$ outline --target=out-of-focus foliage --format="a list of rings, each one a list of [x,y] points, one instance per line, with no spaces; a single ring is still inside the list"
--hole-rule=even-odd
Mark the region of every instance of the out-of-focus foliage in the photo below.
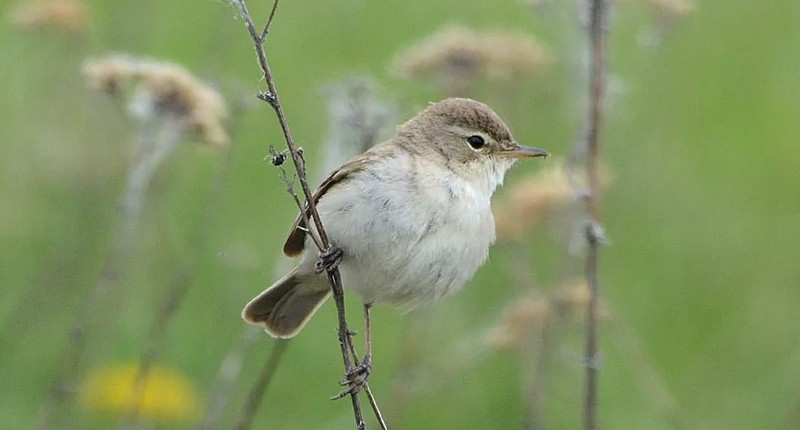
[[[603,248],[600,263],[604,303],[600,371],[600,420],[605,429],[795,429],[800,402],[800,287],[800,174],[800,108],[799,3],[791,0],[756,2],[713,0],[686,2],[678,15],[664,8],[670,1],[618,1],[611,24],[610,98],[604,133],[604,163],[610,179],[602,210],[610,245]],[[264,159],[269,144],[282,145],[280,130],[268,106],[253,98],[261,83],[250,42],[235,9],[223,0],[59,1],[57,10],[20,1],[3,3],[0,27],[0,286],[0,428],[30,428],[59,364],[59,355],[82,298],[100,274],[120,218],[118,206],[139,128],[126,117],[126,104],[88,88],[80,71],[86,60],[115,52],[179,63],[226,95],[229,148],[182,144],[163,164],[149,186],[132,254],[96,316],[83,369],[91,373],[136,360],[147,343],[149,326],[169,287],[183,278],[191,282],[185,300],[168,326],[160,362],[192,382],[202,416],[223,358],[242,336],[241,306],[272,280],[283,239],[296,212],[274,167]],[[463,292],[425,310],[406,315],[381,305],[374,310],[374,372],[370,383],[394,428],[518,428],[530,415],[530,386],[544,393],[533,413],[549,428],[578,428],[583,388],[580,288],[563,284],[581,274],[582,260],[573,240],[579,216],[560,193],[535,227],[508,228],[519,236],[498,242],[487,264]],[[447,92],[437,82],[398,78],[392,65],[397,53],[449,26],[531,35],[547,51],[548,65],[521,79],[470,83],[469,94],[497,108],[521,142],[545,148],[563,161],[580,133],[585,81],[580,75],[578,17],[559,8],[560,1],[401,1],[282,2],[266,45],[295,138],[305,149],[311,171],[321,160],[328,122],[323,85],[353,74],[372,74],[402,107],[399,121]],[[288,429],[353,427],[349,404],[329,401],[341,373],[332,303],[327,305],[291,345],[256,418],[257,425]],[[224,421],[229,428],[272,343],[265,335],[247,352],[241,382],[232,393]],[[539,161],[517,165],[495,203],[526,200],[515,187],[548,166]],[[69,428],[105,428],[117,423],[113,414],[87,412],[77,401],[66,423]],[[506,323],[515,328],[513,341],[490,341]],[[532,342],[520,342],[520,321],[530,321]],[[254,17],[265,17],[269,2],[250,2]],[[351,322],[358,326],[358,302],[350,297]],[[567,312],[570,318],[544,317],[542,312]],[[163,428],[190,428],[190,424],[170,423]]]

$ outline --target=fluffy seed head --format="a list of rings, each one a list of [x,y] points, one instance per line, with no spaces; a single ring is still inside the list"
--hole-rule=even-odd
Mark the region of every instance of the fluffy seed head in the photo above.
[[[116,93],[129,84],[136,82],[135,97],[132,110],[139,116],[146,117],[157,115],[171,115],[186,123],[188,130],[199,134],[203,140],[214,145],[225,146],[230,142],[222,124],[227,112],[224,100],[217,91],[178,65],[150,60],[133,58],[125,55],[113,55],[99,59],[91,59],[84,63],[83,72],[89,85],[96,90],[112,94]]]
[[[88,11],[86,6],[82,1],[76,0],[33,0],[21,2],[15,5],[11,11],[10,18],[11,23],[22,28],[49,28],[66,32],[80,34],[85,32],[88,26]]]
[[[550,57],[537,41],[528,35],[500,30],[479,32],[459,25],[446,28],[415,44],[395,57],[392,68],[395,73],[404,79],[435,79],[451,95],[463,94],[471,83],[477,79],[506,80],[531,76],[551,61]]]

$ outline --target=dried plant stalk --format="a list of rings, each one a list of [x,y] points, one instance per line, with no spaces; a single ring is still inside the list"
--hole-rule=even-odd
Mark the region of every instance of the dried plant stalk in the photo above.
[[[268,91],[259,93],[259,98],[268,103],[273,109],[280,125],[305,199],[305,205],[299,207],[302,215],[310,217],[315,229],[311,229],[309,233],[313,238],[315,230],[318,236],[315,241],[320,251],[327,251],[330,245],[308,183],[303,156],[294,142],[276,87],[264,48],[265,42],[278,5],[278,0],[274,1],[269,17],[262,31],[258,32],[254,24],[244,0],[234,0],[241,14],[255,47],[257,58],[261,71],[266,82]],[[352,343],[351,334],[346,319],[344,298],[340,274],[337,268],[327,269],[327,274],[336,306],[339,325],[338,333],[341,352],[346,374],[354,368],[355,357],[351,357],[350,350]],[[350,394],[357,429],[366,429],[357,391]],[[286,185],[291,188],[291,182]],[[305,225],[311,226],[309,222]]]
[[[600,131],[603,119],[603,109],[606,81],[607,5],[606,0],[588,0],[589,14],[589,29],[588,36],[591,49],[589,53],[590,100],[588,112],[588,131],[585,144],[586,148],[586,168],[588,183],[588,192],[585,197],[585,201],[588,218],[585,229],[585,235],[588,246],[588,251],[585,272],[586,280],[589,287],[589,297],[587,309],[587,324],[585,359],[586,363],[586,390],[584,402],[584,430],[597,430],[597,375],[598,371],[597,332],[599,293],[598,264],[599,246],[603,239],[603,232],[600,222],[600,160],[601,148]]]

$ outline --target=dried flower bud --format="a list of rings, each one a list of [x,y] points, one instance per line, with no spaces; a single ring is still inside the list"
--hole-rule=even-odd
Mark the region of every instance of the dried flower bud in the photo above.
[[[325,85],[323,93],[327,101],[329,116],[329,124],[327,137],[323,144],[323,160],[316,174],[323,178],[350,159],[389,137],[393,133],[397,110],[395,106],[384,100],[379,85],[371,78],[356,76]]]

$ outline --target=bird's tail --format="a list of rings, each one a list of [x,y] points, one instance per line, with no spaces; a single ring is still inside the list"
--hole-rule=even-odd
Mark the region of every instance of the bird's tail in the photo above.
[[[243,310],[242,316],[248,323],[263,326],[268,334],[274,337],[286,339],[294,337],[304,326],[331,293],[323,277],[313,274],[305,276],[299,276],[296,268],[248,303]]]

